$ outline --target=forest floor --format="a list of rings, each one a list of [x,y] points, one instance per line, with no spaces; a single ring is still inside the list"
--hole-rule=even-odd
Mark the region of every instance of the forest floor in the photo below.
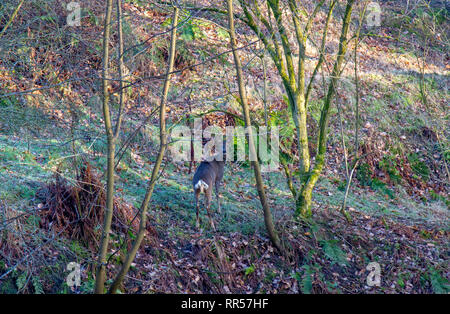
[[[348,154],[352,154],[354,110],[353,62],[350,55],[339,89],[330,128],[338,131],[330,133],[326,168],[314,191],[313,218],[294,220],[292,198],[282,172],[264,173],[264,180],[277,229],[286,247],[286,254],[281,256],[268,240],[251,169],[247,163],[227,163],[221,192],[222,214],[215,213],[217,241],[209,227],[206,213],[202,211],[202,232],[196,231],[191,180],[187,163],[176,163],[166,159],[150,205],[147,236],[124,283],[124,292],[132,293],[449,293],[449,203],[448,168],[449,156],[448,101],[449,67],[448,44],[436,37],[425,46],[415,29],[418,21],[402,15],[392,0],[383,3],[383,24],[377,31],[379,35],[364,39],[358,51],[361,88],[361,151],[367,155],[358,168],[346,203],[353,222],[346,221],[339,211],[344,198],[345,174],[343,134]],[[82,286],[74,292],[91,293],[95,282],[93,277],[101,215],[93,216],[88,235],[68,222],[75,188],[87,180],[96,188],[102,184],[106,161],[98,82],[88,80],[53,90],[44,89],[28,95],[13,95],[0,101],[0,179],[0,257],[0,293],[72,293],[65,281],[67,263],[74,261],[82,265]],[[171,126],[188,121],[188,115],[202,115],[207,124],[214,120],[227,125],[230,117],[220,113],[202,114],[211,109],[239,113],[239,106],[225,91],[234,89],[231,56],[207,63],[208,58],[227,49],[227,39],[220,25],[206,22],[204,16],[198,16],[183,27],[176,66],[178,70],[200,62],[204,63],[175,77],[170,99],[169,116]],[[50,73],[59,73],[61,81],[70,78],[70,69],[80,77],[88,77],[100,70],[100,43],[102,1],[90,1],[85,26],[56,40],[26,49],[18,43],[14,57],[21,60],[12,72],[7,58],[0,60],[0,95],[44,86],[43,81],[52,82]],[[134,236],[132,230],[124,229],[120,219],[132,218],[144,195],[155,155],[154,128],[146,127],[135,138],[119,164],[116,175],[118,219],[112,241],[107,275],[112,278]],[[126,3],[125,38],[129,46],[167,29],[169,13],[153,8]],[[133,132],[158,100],[161,82],[151,82],[127,93],[128,109],[122,142]],[[149,49],[127,65],[133,76],[158,74],[163,67],[168,38],[163,36],[152,41]],[[15,32],[25,38],[36,36],[44,40],[52,28],[46,29],[47,22],[62,17],[60,1],[48,12],[49,3],[36,1],[40,11],[24,10],[17,19],[40,17],[27,30],[11,28],[11,39]],[[258,121],[262,120],[262,69],[249,50],[243,50],[252,112]],[[274,121],[282,121],[286,107],[275,69],[268,67],[269,102]],[[311,139],[315,136],[324,91],[319,88],[314,93],[310,113]],[[371,261],[380,265],[380,286],[370,286],[367,280]],[[92,203],[86,185],[76,190]],[[226,260],[218,259],[217,244],[224,249]],[[240,34],[241,43],[252,40],[248,34]],[[337,39],[340,31],[331,29],[332,38]],[[45,61],[49,67],[35,71]],[[103,196],[102,187],[93,194]],[[150,123],[157,125],[156,117]]]

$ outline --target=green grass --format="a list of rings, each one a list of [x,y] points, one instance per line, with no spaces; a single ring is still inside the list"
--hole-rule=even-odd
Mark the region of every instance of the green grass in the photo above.
[[[54,141],[38,139],[31,142],[31,149],[28,153],[26,143],[13,141],[10,137],[0,135],[0,196],[12,206],[22,206],[32,203],[36,190],[51,179],[56,166],[67,170],[67,178],[71,177],[69,171],[71,163],[68,153],[60,146],[48,146]],[[250,168],[227,165],[224,178],[225,187],[221,189],[222,215],[215,214],[215,218],[218,222],[218,229],[222,232],[241,232],[246,235],[259,231],[265,233],[262,211],[254,184],[253,174]],[[383,185],[378,187],[372,184],[372,188],[353,187],[348,199],[348,206],[370,214],[394,216],[439,222],[439,217],[446,211],[444,202],[439,199],[426,203],[416,202],[402,192],[401,186],[394,191]],[[158,209],[168,211],[170,219],[182,219],[191,225],[195,226],[195,216],[194,201],[191,183],[192,177],[183,172],[175,171],[173,164],[165,167],[165,172],[156,186],[149,211],[154,211]],[[123,158],[125,171],[120,172],[116,187],[123,190],[119,195],[138,208],[143,198],[151,171],[151,165],[138,166],[133,159]],[[269,173],[264,175],[268,186],[268,194],[273,213],[276,218],[293,213],[293,203],[285,182],[284,176],[280,173]],[[338,207],[343,202],[344,190],[338,188],[339,183],[333,184],[328,178],[322,178],[315,189],[314,200],[319,211],[322,206]],[[418,175],[426,175],[422,162],[416,161],[414,169],[418,170]],[[208,222],[206,212],[203,207],[200,214],[203,220],[203,226],[208,229]],[[217,211],[215,198],[213,195],[212,210]],[[97,161],[95,165],[100,169],[103,162]],[[358,171],[357,175],[364,175],[364,171]]]
[[[411,198],[401,186],[395,187],[395,189],[390,189],[388,194],[383,188],[374,189],[352,186],[352,192],[348,195],[347,206],[368,214],[381,217],[386,216],[386,217],[406,219],[412,223],[415,222],[422,223],[426,222],[444,227],[448,230],[448,210],[446,204],[441,200],[425,202],[418,202]],[[324,178],[320,180],[316,189],[320,193],[315,193],[315,202],[319,208],[323,206],[337,209],[341,206],[344,196],[344,191],[339,190],[330,180]]]

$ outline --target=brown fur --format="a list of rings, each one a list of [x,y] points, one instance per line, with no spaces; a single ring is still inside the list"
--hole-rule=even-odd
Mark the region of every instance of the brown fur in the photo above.
[[[223,161],[211,160],[213,161],[202,161],[195,173],[192,183],[193,183],[195,200],[196,214],[196,224],[197,230],[199,227],[199,213],[198,200],[200,192],[204,192],[206,197],[206,207],[207,213],[212,227],[215,231],[215,226],[210,213],[210,209],[212,193],[212,188],[214,184],[215,188],[215,192],[217,200],[219,214],[220,212],[219,188],[224,172],[224,168],[225,162]],[[198,184],[201,180],[209,186],[205,189],[201,187],[202,183]]]

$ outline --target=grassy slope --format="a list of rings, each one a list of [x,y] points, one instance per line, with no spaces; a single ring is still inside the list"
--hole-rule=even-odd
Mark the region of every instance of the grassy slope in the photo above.
[[[308,291],[315,292],[331,291],[340,292],[362,291],[364,274],[355,277],[351,272],[364,270],[364,263],[378,255],[371,253],[377,243],[355,244],[372,233],[363,226],[373,224],[387,237],[379,254],[381,262],[388,263],[383,257],[384,252],[401,251],[399,259],[406,257],[419,261],[430,259],[426,267],[413,269],[412,275],[406,274],[397,260],[392,263],[401,270],[391,273],[382,289],[369,291],[400,291],[425,292],[434,290],[447,274],[442,272],[442,256],[448,232],[448,209],[443,198],[432,199],[427,195],[421,199],[415,194],[409,196],[402,184],[385,185],[380,189],[358,185],[352,188],[348,203],[358,221],[350,229],[358,230],[352,235],[343,228],[332,226],[330,222],[343,222],[332,213],[342,203],[342,158],[332,150],[339,145],[339,136],[331,135],[329,167],[316,189],[315,200],[318,222],[298,226],[300,234],[294,234],[305,247],[302,258],[289,267],[277,260],[264,237],[264,227],[257,197],[249,168],[230,165],[225,174],[222,200],[224,213],[219,219],[219,232],[224,236],[230,258],[238,269],[236,282],[227,284],[235,292],[253,291],[286,292]],[[193,231],[195,213],[192,205],[193,197],[185,165],[168,165],[156,189],[150,214],[159,234],[160,243],[164,248],[147,248],[139,257],[133,275],[149,282],[141,291],[204,291],[223,292],[227,280],[219,276],[215,265],[208,265],[208,258],[213,261],[214,248],[209,241],[209,230],[203,237]],[[435,66],[430,71],[439,74],[429,80],[429,98],[436,102],[431,111],[423,107],[418,96],[416,59],[413,53],[382,41],[376,41],[376,45],[363,44],[361,48],[362,58],[361,71],[363,120],[377,126],[376,135],[385,132],[395,145],[403,146],[406,152],[414,151],[417,147],[414,135],[433,123],[441,127],[448,124],[445,109],[448,79],[442,66]],[[5,128],[7,121],[4,114],[2,119],[4,133],[0,137],[0,193],[2,201],[14,210],[28,210],[37,206],[36,191],[51,179],[55,169],[71,179],[71,146],[66,141],[69,135],[68,124],[60,121],[54,129],[54,120],[44,113],[39,113],[36,124],[42,128],[37,131],[35,124],[22,125],[20,129]],[[147,160],[148,154],[139,152],[151,147],[135,146],[132,153],[128,152],[120,166],[118,186],[120,196],[133,205],[139,206],[151,168]],[[93,96],[88,103],[88,113],[81,109],[81,126],[77,131],[76,152],[85,152],[96,169],[103,169],[106,160],[92,152],[104,150],[98,103]],[[283,229],[292,230],[286,220],[293,210],[282,174],[266,175],[273,212]],[[398,238],[389,231],[398,223],[417,226],[418,231],[404,244],[401,230]],[[28,110],[26,106],[3,102],[1,108],[20,121]],[[187,85],[204,75],[217,76],[216,65],[193,74],[192,79],[178,83]],[[167,260],[175,260],[184,265],[195,262],[195,251],[200,249],[202,266],[175,266]],[[433,250],[428,257],[403,247],[407,244]],[[413,73],[395,72],[397,61],[402,60],[400,67],[409,64]],[[84,250],[69,240],[70,251],[79,256]],[[59,103],[53,94],[44,94],[43,98],[49,103]],[[350,122],[352,105],[350,101],[343,110]],[[171,270],[166,277],[158,272],[158,264]],[[137,122],[131,116],[126,128],[131,131]],[[361,261],[353,260],[349,255],[358,253],[365,258]],[[200,94],[211,86],[201,87],[203,80],[197,82]],[[340,267],[339,262],[347,259],[351,265],[346,268]],[[377,72],[387,67],[393,70],[387,75]],[[16,290],[20,271],[12,279]],[[89,279],[85,278],[84,291],[89,291]],[[131,292],[138,284],[132,281],[128,283]],[[351,125],[347,125],[346,134],[351,139]],[[60,287],[49,285],[53,291],[62,291]],[[208,269],[206,278],[198,269]],[[334,277],[336,272],[350,281]],[[198,285],[188,284],[190,276]],[[206,217],[203,212],[203,225],[207,228]],[[258,280],[262,275],[264,279],[260,288]],[[67,108],[61,104],[62,113],[67,113]],[[149,283],[158,280],[168,285]],[[35,292],[37,288],[30,286],[27,291]],[[339,91],[345,95],[351,87]],[[245,244],[254,241],[255,248]],[[141,134],[139,140],[146,141],[145,136]],[[65,259],[61,257],[60,272]],[[82,135],[88,131],[89,140]],[[213,32],[208,26],[204,32]],[[431,141],[424,144],[436,146]],[[202,279],[195,281],[197,274]],[[338,125],[337,118],[332,123]],[[449,134],[444,128],[444,136]],[[324,256],[326,261],[320,264]]]

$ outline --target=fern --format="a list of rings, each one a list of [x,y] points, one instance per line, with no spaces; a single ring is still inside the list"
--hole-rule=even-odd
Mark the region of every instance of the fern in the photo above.
[[[24,272],[17,278],[16,283],[18,290],[19,291],[25,288],[27,284],[27,274],[28,273]]]
[[[35,292],[35,294],[44,294],[43,288],[42,285],[39,280],[38,277],[32,277],[32,282]]]
[[[338,241],[336,240],[322,240],[320,242],[323,248],[323,251],[326,257],[331,260],[332,264],[336,263],[345,266],[348,264],[345,253],[341,248]]]
[[[449,282],[446,278],[442,277],[440,273],[436,270],[433,270],[430,275],[430,279],[433,290],[436,294],[446,294],[450,292],[450,286]]]

